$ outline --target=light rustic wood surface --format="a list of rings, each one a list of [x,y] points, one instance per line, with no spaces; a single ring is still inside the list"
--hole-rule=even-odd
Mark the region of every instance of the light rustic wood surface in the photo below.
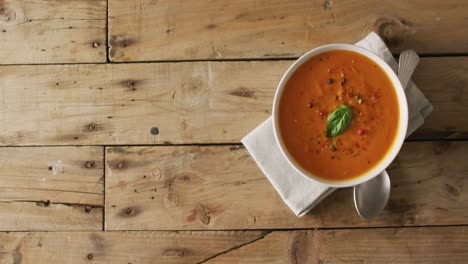
[[[106,62],[106,0],[31,0],[27,1],[19,0],[0,0],[0,64],[60,63],[97,62]]]
[[[426,228],[398,228],[342,230],[260,231],[218,231],[142,232],[136,231],[110,232],[28,232],[0,233],[2,248],[0,255],[0,264],[37,263],[279,263],[415,263],[417,259],[419,263],[464,263],[468,257],[467,227],[428,227]]]
[[[464,162],[468,153],[468,142],[407,142],[398,157],[388,170],[392,181],[392,190],[389,203],[384,212],[373,221],[362,220],[355,212],[351,189],[340,190],[328,197],[308,215],[298,219],[281,200],[273,188],[244,148],[240,146],[202,146],[116,147],[108,148],[106,152],[106,230],[153,230],[238,229],[307,228],[325,227],[329,228],[367,226],[407,226],[468,224],[468,197],[463,194],[467,192],[468,180],[466,173],[468,166]]]
[[[468,136],[468,38],[467,1],[430,1],[246,0],[235,1],[125,0],[0,0],[0,229],[0,263],[279,263],[465,263],[468,258],[467,142]],[[354,43],[373,30],[384,39],[394,54],[411,47],[423,56],[413,79],[434,106],[434,111],[411,137],[389,169],[393,186],[390,201],[383,213],[370,222],[360,219],[354,211],[351,188],[336,191],[304,217],[298,218],[287,208],[245,149],[239,144],[242,137],[271,115],[271,105],[276,86],[284,71],[303,53],[322,44],[334,42]]]
[[[465,263],[468,256],[468,243],[466,238],[468,230],[466,227],[452,227],[436,228],[431,227],[427,228],[407,228],[340,230],[303,231],[283,232],[273,232],[262,239],[250,244],[218,256],[206,263],[312,263],[406,263],[410,264],[417,263]]]
[[[9,66],[0,68],[0,84],[1,120],[9,125],[3,127],[0,136],[0,145],[66,145],[163,144],[212,143],[239,143],[242,137],[271,115],[271,106],[276,86],[285,70],[291,65],[293,61],[235,61],[231,62],[204,62],[72,65]],[[413,135],[411,139],[435,139],[468,138],[468,124],[466,114],[468,107],[465,99],[468,95],[468,59],[464,57],[423,58],[415,74],[415,81],[437,110],[431,114],[424,125]],[[156,126],[160,133],[154,136],[150,131]]]
[[[109,1],[109,40],[110,50],[109,57],[111,61],[183,60],[204,59],[271,58],[297,57],[316,46],[331,43],[354,43],[366,36],[369,31],[376,31],[385,39],[395,53],[410,47],[421,53],[468,53],[467,37],[468,33],[462,28],[467,28],[466,11],[468,7],[468,2],[456,0],[444,1],[432,0],[402,1],[376,1],[372,0],[356,1],[308,0],[277,0],[273,1],[263,0],[218,1],[200,0],[188,4],[184,1],[162,0],[141,0],[137,1]]]
[[[262,238],[266,233],[261,231],[251,232],[182,232],[35,232],[0,233],[0,241],[2,241],[2,250],[0,254],[0,264],[41,263],[164,263],[200,263],[213,256]]]
[[[103,147],[38,147],[14,148],[0,148],[0,230],[7,231],[38,230],[46,231],[59,230],[102,230],[104,197],[103,152]]]

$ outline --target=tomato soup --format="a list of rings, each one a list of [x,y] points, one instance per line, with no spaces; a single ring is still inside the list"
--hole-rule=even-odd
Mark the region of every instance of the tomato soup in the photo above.
[[[399,107],[397,95],[391,81],[384,71],[370,59],[356,52],[341,50],[335,50],[319,54],[311,58],[297,69],[290,78],[284,88],[279,104],[279,123],[280,135],[288,152],[299,165],[314,175],[327,180],[336,181],[348,180],[359,176],[370,170],[384,159],[395,140],[399,126]]]

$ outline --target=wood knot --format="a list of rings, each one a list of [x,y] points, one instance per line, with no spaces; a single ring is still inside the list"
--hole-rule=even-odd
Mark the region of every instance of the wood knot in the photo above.
[[[181,257],[192,254],[191,253],[191,251],[187,249],[183,248],[179,249],[180,248],[177,248],[173,249],[165,249],[162,253],[163,256],[177,256]]]
[[[129,91],[135,91],[137,90],[136,86],[142,81],[136,80],[124,80],[118,83],[120,84],[120,85],[129,89]]]
[[[449,150],[452,144],[453,143],[445,141],[442,141],[438,142],[432,142],[432,146],[434,154],[439,155],[443,154],[444,153],[448,150]]]
[[[92,123],[88,125],[88,130],[91,131],[95,131],[97,127],[98,126],[94,123]]]
[[[452,186],[452,185],[446,183],[445,186],[445,188],[448,193],[451,197],[455,198],[459,197],[460,193],[458,189],[457,188]]]
[[[46,207],[50,206],[51,202],[50,200],[45,200],[47,201],[42,201],[36,202],[36,205],[40,207]]]
[[[92,260],[94,257],[92,253],[89,253],[87,256],[88,261],[89,260]]]
[[[142,211],[140,207],[136,206],[129,206],[131,207],[124,208],[121,210],[120,211],[118,214],[120,217],[134,217],[140,214],[141,214]]]
[[[199,218],[203,224],[208,225],[210,222],[211,218],[210,213],[211,213],[209,209],[204,205],[200,203],[197,203],[195,209]]]
[[[95,163],[92,161],[88,161],[85,163],[85,167],[87,168],[91,168],[94,167]]]
[[[131,215],[133,212],[134,211],[130,208],[127,208],[125,211],[125,212],[127,215]]]
[[[187,110],[192,110],[199,109],[208,102],[209,97],[211,89],[210,88],[210,81],[206,76],[198,75],[199,76],[194,76],[189,80],[183,80],[181,87],[175,89],[172,95],[173,101],[177,106],[179,108]]]
[[[408,21],[404,19],[400,19],[392,17],[382,17],[377,19],[375,23],[378,33],[389,46],[397,46],[401,44],[404,40],[404,38],[411,34],[413,30],[411,28],[412,24]]]
[[[7,7],[0,7],[0,20],[1,22],[10,23],[14,22],[16,19],[16,12],[14,9]]]
[[[165,207],[168,208],[173,208],[178,206],[179,202],[179,196],[176,194],[172,193],[168,193],[165,197],[164,202]]]
[[[96,41],[92,43],[92,47],[94,48],[98,48],[100,45],[100,43]]]
[[[408,203],[405,199],[400,199],[398,200],[389,200],[387,205],[387,209],[393,214],[399,215],[404,214],[409,212],[415,208],[415,205],[413,204]]]
[[[93,207],[89,205],[88,204],[85,208],[85,212],[88,213],[90,213],[93,209]]]
[[[216,24],[208,24],[205,28],[209,30],[212,30],[218,27],[217,26]]]
[[[135,86],[135,81],[131,80],[127,81],[127,87],[129,87],[130,88]]]
[[[406,220],[407,218],[407,220],[410,224],[414,224],[416,221],[416,217],[412,215],[408,215],[410,216],[407,216]]]
[[[124,48],[133,44],[134,42],[134,40],[130,37],[126,35],[113,35],[112,37],[111,35],[110,42],[111,46],[119,46]]]
[[[311,245],[309,239],[309,233],[306,231],[297,231],[291,233],[288,238],[288,253],[289,263],[306,263],[308,258],[308,250],[307,250]]]
[[[116,52],[121,48],[125,48],[132,45],[136,41],[129,36],[125,35],[111,35],[109,41],[110,46],[109,49],[109,55],[111,59],[118,58],[116,57],[122,58],[125,56],[124,52]]]
[[[248,225],[255,225],[257,220],[256,217],[257,216],[247,216],[247,221]]]
[[[332,8],[333,4],[331,0],[325,0],[324,4],[322,6],[324,10],[332,10]]]
[[[233,152],[236,151],[244,149],[244,147],[239,145],[240,146],[232,146],[228,149]]]
[[[255,91],[251,89],[244,87],[239,87],[238,89],[234,90],[229,93],[231,95],[238,96],[242,97],[255,99],[257,98],[255,95]]]
[[[117,165],[118,168],[120,169],[124,168],[124,161],[120,161]]]

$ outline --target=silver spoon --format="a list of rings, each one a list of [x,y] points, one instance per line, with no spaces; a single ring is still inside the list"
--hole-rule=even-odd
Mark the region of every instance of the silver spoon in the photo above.
[[[390,194],[391,185],[389,176],[385,170],[378,175],[370,180],[354,187],[354,201],[356,209],[361,218],[368,220],[375,218],[385,207],[388,201]]]
[[[391,186],[389,175],[385,170],[378,175],[370,180],[354,187],[353,193],[355,206],[358,213],[361,217],[367,220],[373,219],[383,211],[389,199]],[[419,61],[419,57],[414,50],[406,50],[400,54],[398,69],[398,77],[404,89],[405,89]]]

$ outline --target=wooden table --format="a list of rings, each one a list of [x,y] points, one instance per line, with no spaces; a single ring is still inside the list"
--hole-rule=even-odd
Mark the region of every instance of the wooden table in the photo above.
[[[468,2],[452,0],[383,1],[293,0],[184,1],[180,0],[0,0],[0,95],[2,124],[0,140],[0,263],[394,263],[467,263],[468,259],[468,103]],[[411,47],[423,57],[413,78],[434,106],[434,111],[419,130],[409,138],[389,171],[392,176],[392,194],[386,210],[376,220],[364,221],[355,214],[350,188],[337,191],[304,217],[298,219],[284,204],[241,144],[240,139],[269,116],[275,87],[286,68],[301,54],[319,45],[334,42],[354,43],[371,31],[375,31],[384,38],[395,54]]]

